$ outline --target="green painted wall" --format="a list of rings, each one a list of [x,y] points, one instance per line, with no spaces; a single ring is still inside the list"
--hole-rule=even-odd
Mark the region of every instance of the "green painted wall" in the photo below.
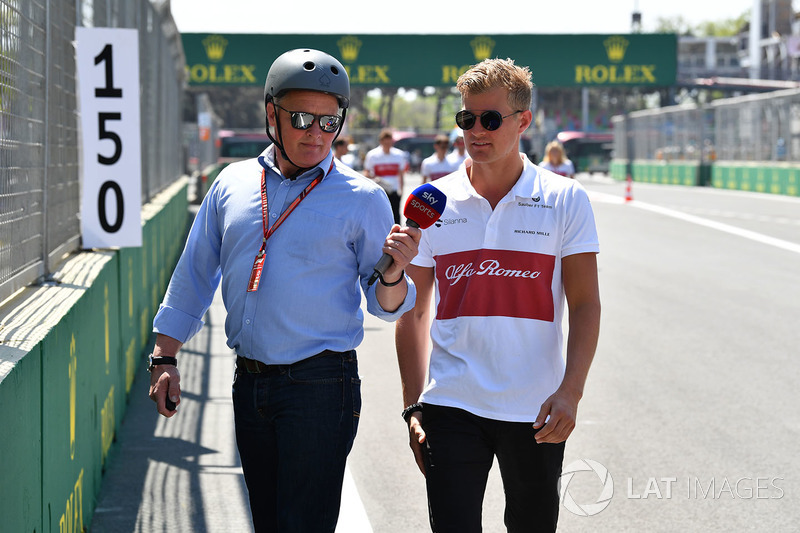
[[[20,326],[8,328],[8,337],[0,339],[0,428],[0,475],[4,489],[0,504],[2,531],[27,532],[79,532],[88,529],[105,466],[131,393],[144,395],[145,391],[130,391],[135,372],[143,371],[143,351],[148,345],[153,317],[184,243],[188,220],[185,180],[180,182],[154,199],[143,210],[143,247],[113,251],[80,253],[69,259],[54,277],[59,282],[52,287],[30,289],[37,297],[23,300],[18,309],[3,314],[8,322],[17,318]],[[26,325],[46,331],[32,347]],[[45,308],[43,302],[58,310],[58,316]]]
[[[3,488],[0,504],[0,514],[3,531],[27,532],[41,531],[42,489],[42,448],[41,425],[42,414],[41,347],[36,345],[20,359],[0,383],[0,428],[0,478]]]
[[[708,165],[701,165],[697,162],[667,162],[635,160],[632,165],[632,179],[637,182],[688,185],[708,185],[718,188],[794,196],[800,196],[800,165],[763,162],[748,163],[744,162],[718,162]],[[617,160],[611,161],[610,174],[613,179],[626,180],[626,160]]]
[[[794,196],[800,196],[800,166],[774,163],[768,165],[766,164],[734,162],[718,162],[713,166],[711,179],[713,187]]]

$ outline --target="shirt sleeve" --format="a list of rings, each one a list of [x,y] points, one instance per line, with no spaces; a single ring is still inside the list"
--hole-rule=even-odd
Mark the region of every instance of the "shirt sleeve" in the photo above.
[[[374,165],[373,162],[373,157],[371,152],[368,152],[365,157],[364,164],[364,169],[372,173]]]
[[[575,174],[575,171],[574,164],[571,160],[567,160],[566,163],[568,174],[571,176]]]
[[[431,244],[429,237],[429,232],[426,230],[422,230],[422,236],[419,245],[418,253],[416,257],[412,259],[411,264],[422,267],[431,268],[435,266],[435,262],[432,255]]]
[[[217,179],[203,201],[190,230],[185,248],[179,259],[168,286],[165,296],[153,321],[153,331],[166,335],[184,343],[193,337],[204,325],[202,318],[210,306],[221,278],[220,257],[220,248],[221,238],[216,213],[216,204],[214,199],[218,196]]]
[[[587,192],[577,181],[572,188],[568,191],[566,199],[566,215],[564,237],[562,247],[562,257],[580,253],[599,253],[599,241],[593,212]]]
[[[363,228],[362,234],[356,246],[360,284],[367,300],[367,311],[371,314],[388,322],[394,321],[414,307],[416,296],[416,288],[411,279],[406,275],[408,290],[405,299],[398,309],[393,312],[389,312],[383,309],[377,300],[376,291],[379,280],[370,286],[368,282],[374,271],[374,267],[382,255],[383,243],[394,222],[390,204],[385,192],[380,188],[376,188],[371,191],[366,205],[362,212],[361,228]]]

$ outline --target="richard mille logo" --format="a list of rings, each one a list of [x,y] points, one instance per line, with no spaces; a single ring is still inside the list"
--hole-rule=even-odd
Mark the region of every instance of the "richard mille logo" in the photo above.
[[[549,237],[550,233],[549,232],[534,230],[515,229],[513,233],[518,234],[532,235]]]

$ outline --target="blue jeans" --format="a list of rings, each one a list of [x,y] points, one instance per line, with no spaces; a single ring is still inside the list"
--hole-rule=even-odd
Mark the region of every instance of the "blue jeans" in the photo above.
[[[561,472],[565,443],[553,444],[537,444],[533,436],[539,431],[532,428],[532,423],[507,422],[482,418],[461,409],[439,406],[425,403],[423,410],[422,424],[427,436],[424,457],[431,529],[436,533],[479,533],[482,529],[482,507],[489,472],[496,455],[503,483],[506,502],[504,520],[508,533],[539,533],[556,531],[559,506],[558,482]]]
[[[256,532],[307,533],[334,532],[338,518],[345,464],[356,434],[361,408],[360,384],[355,351],[341,353],[327,352],[291,365],[273,365],[259,373],[251,373],[238,363],[233,386],[233,402],[237,443],[249,496],[251,512]]]

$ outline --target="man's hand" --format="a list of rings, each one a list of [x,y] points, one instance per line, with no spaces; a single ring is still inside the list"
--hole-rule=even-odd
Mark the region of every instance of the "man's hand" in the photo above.
[[[397,280],[410,263],[413,258],[417,255],[419,242],[422,234],[419,228],[410,227],[394,224],[384,242],[383,251],[393,258],[393,262],[384,274],[384,278],[388,283]]]
[[[171,410],[166,407],[166,399],[169,398],[176,406],[179,405],[181,392],[180,385],[180,373],[177,367],[172,365],[158,365],[152,369],[150,381],[149,396],[157,405],[157,409],[159,413],[168,418],[172,417],[177,411],[176,409]]]
[[[423,447],[426,437],[426,436],[421,424],[422,417],[422,413],[418,411],[412,414],[409,423],[409,444],[413,452],[418,467],[423,475],[426,474],[423,457],[424,452]]]
[[[533,425],[534,430],[540,428],[535,437],[537,443],[560,443],[567,439],[575,427],[576,423],[577,406],[581,395],[560,389],[559,389],[550,396],[542,405],[539,413]]]

